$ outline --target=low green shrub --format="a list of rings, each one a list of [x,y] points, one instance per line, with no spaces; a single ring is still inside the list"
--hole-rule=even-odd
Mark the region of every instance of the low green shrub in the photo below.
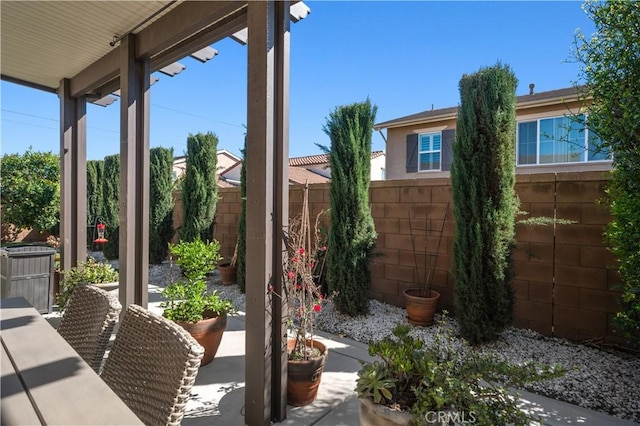
[[[116,282],[120,279],[118,271],[114,270],[111,264],[98,262],[91,257],[85,262],[80,262],[77,267],[74,267],[67,271],[63,272],[62,278],[60,284],[61,292],[56,296],[56,300],[61,311],[65,309],[69,299],[76,286],[81,283],[98,284]]]
[[[207,283],[202,279],[186,279],[186,280],[173,283],[168,286],[162,291],[162,295],[167,298],[167,301],[161,302],[160,306],[164,309],[163,316],[173,321],[180,322],[198,322],[204,318],[204,313],[208,311],[217,315],[234,314],[236,311],[231,301],[222,299],[219,294],[215,291],[207,295]]]
[[[209,242],[204,242],[197,236],[192,242],[181,241],[177,244],[169,244],[169,251],[171,255],[176,257],[176,263],[181,269],[184,276],[188,279],[193,281],[204,278],[207,274],[215,269],[218,261],[223,258],[219,255],[220,243],[216,240]]]
[[[400,324],[394,328],[392,336],[387,336],[380,341],[369,343],[369,354],[380,358],[372,362],[364,363],[358,374],[356,390],[360,398],[371,398],[374,403],[382,404],[411,413],[415,424],[423,424],[429,413],[448,411],[483,425],[503,425],[511,423],[518,425],[528,425],[532,417],[518,408],[518,394],[510,395],[510,387],[520,388],[526,384],[560,376],[564,371],[559,367],[552,367],[539,363],[531,362],[520,365],[512,365],[494,356],[483,355],[463,342],[463,348],[456,347],[452,331],[444,329],[444,316],[439,322],[434,342],[427,346],[422,339],[410,335],[411,327],[405,324]]]

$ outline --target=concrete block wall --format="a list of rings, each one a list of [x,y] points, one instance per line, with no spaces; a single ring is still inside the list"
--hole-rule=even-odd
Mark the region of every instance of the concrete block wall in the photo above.
[[[606,207],[597,202],[604,196],[606,175],[601,172],[569,172],[553,174],[518,174],[516,188],[524,213],[518,220],[533,216],[566,219],[574,223],[540,226],[516,225],[516,246],[513,253],[515,303],[514,308],[514,326],[577,341],[602,337],[615,342],[623,342],[613,328],[612,318],[618,309],[619,281],[615,259],[608,249],[602,233],[610,218]],[[371,183],[370,202],[377,233],[377,254],[371,262],[372,281],[370,291],[372,298],[403,307],[402,291],[425,282],[430,258],[424,254],[437,254],[432,280],[433,288],[441,293],[440,308],[453,311],[454,283],[450,270],[455,228],[449,178],[377,181]],[[214,237],[220,241],[222,255],[231,256],[235,245],[238,219],[241,206],[238,187],[220,189]],[[310,185],[309,200],[312,220],[322,211],[329,209],[329,184]],[[290,217],[300,214],[302,206],[303,185],[293,185],[290,190]],[[179,227],[181,207],[177,201],[174,213],[175,225]],[[327,214],[323,220],[323,226],[330,226]],[[442,227],[443,231],[438,248],[438,235]]]

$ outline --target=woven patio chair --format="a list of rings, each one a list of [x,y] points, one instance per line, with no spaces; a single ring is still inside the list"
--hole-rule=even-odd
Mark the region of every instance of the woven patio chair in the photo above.
[[[117,298],[105,291],[92,285],[78,285],[74,290],[67,305],[58,329],[59,333],[74,349],[95,371],[99,372],[110,338],[122,308]]]
[[[191,335],[176,323],[136,305],[129,305],[121,322],[112,347],[101,374],[104,380],[146,425],[180,425],[191,389],[195,381],[204,351]]]

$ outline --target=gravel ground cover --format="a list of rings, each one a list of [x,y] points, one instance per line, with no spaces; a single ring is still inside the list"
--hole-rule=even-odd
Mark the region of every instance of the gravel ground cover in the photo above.
[[[604,348],[598,348],[572,342],[563,339],[547,337],[530,330],[508,328],[497,341],[483,346],[478,350],[496,354],[511,362],[518,363],[530,360],[562,365],[567,371],[563,377],[538,384],[531,385],[527,390],[584,407],[640,423],[640,355]],[[391,331],[398,322],[406,323],[406,310],[373,300],[370,304],[370,315],[353,318],[343,315],[336,311],[330,301],[325,304],[317,320],[317,329],[365,343],[380,339]],[[245,297],[236,285],[222,286],[216,272],[209,278],[209,288],[232,300],[238,310],[245,312]],[[151,265],[149,279],[150,284],[163,287],[171,282],[170,268],[166,265]],[[413,332],[428,341],[432,341],[435,327],[415,327]],[[451,327],[456,334],[457,326],[453,319],[445,318],[445,327]],[[174,266],[172,272],[174,277],[179,277],[179,268]],[[464,351],[462,343],[459,348]]]

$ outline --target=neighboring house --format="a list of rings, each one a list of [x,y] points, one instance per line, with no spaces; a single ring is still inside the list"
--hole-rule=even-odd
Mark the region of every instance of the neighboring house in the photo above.
[[[241,158],[228,151],[224,149],[218,149],[217,152],[217,168],[219,172],[218,174],[221,175],[221,172],[226,170],[230,168],[241,161]],[[180,156],[174,157],[173,166],[173,172],[174,180],[179,178],[185,173],[186,169],[186,156]]]
[[[329,165],[327,153],[317,155],[289,158],[289,184],[318,183],[323,183],[330,182],[331,178],[331,171]],[[385,155],[384,151],[373,151],[371,154],[371,180],[384,180],[385,176]],[[226,186],[230,185],[235,186],[239,185],[241,165],[241,161],[238,161],[227,169],[220,172],[219,182],[221,182],[221,186]]]
[[[596,148],[600,143],[599,138],[574,120],[571,116],[583,112],[583,103],[576,88],[567,88],[534,94],[531,86],[531,93],[517,97],[516,116],[516,173],[538,173],[562,171],[577,171],[610,170],[611,160],[608,152],[599,152]],[[375,130],[387,129],[386,179],[402,179],[422,177],[448,177],[452,160],[452,144],[455,139],[455,129],[458,107],[431,110],[379,123],[374,126]]]
[[[289,163],[290,167],[300,167],[331,179],[331,173],[328,154],[319,154],[308,156],[290,158]],[[385,180],[385,151],[373,151],[371,154],[371,180]]]

